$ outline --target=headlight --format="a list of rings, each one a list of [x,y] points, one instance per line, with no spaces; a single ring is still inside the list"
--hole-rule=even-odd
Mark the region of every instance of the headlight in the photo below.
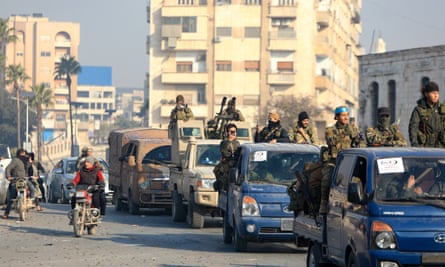
[[[374,246],[379,249],[397,249],[397,245],[396,241],[395,236],[391,227],[387,224],[379,221],[374,221],[371,228],[371,233],[374,239]]]
[[[151,185],[150,180],[145,180],[145,181],[139,184],[140,188],[143,190],[149,189]]]
[[[213,184],[215,181],[215,179],[198,179],[197,182],[197,187],[204,189],[213,189]]]
[[[255,199],[252,197],[248,196],[244,196],[243,198],[242,207],[242,216],[260,216],[259,208],[257,203]]]

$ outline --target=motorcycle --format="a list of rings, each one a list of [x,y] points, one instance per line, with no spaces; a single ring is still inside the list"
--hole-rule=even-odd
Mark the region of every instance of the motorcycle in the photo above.
[[[74,208],[68,212],[68,217],[72,223],[75,236],[80,238],[83,234],[86,229],[89,235],[93,235],[96,233],[97,227],[99,223],[100,213],[100,209],[93,207],[93,192],[104,189],[102,185],[91,185],[86,188],[78,188],[71,194],[74,194],[76,203]]]
[[[14,181],[17,192],[17,194],[16,198],[11,201],[13,201],[15,205],[15,209],[18,214],[21,221],[25,221],[28,213],[29,209],[36,207],[35,206],[32,199],[29,196],[30,194],[27,182],[27,178],[15,178]]]

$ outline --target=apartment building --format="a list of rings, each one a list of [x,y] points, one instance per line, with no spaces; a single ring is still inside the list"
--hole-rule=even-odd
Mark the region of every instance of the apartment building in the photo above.
[[[78,48],[80,41],[80,27],[79,23],[49,21],[49,19],[38,13],[30,15],[11,15],[8,19],[8,27],[14,29],[14,33],[18,39],[16,42],[11,42],[6,45],[6,66],[13,64],[20,65],[24,68],[30,79],[20,86],[26,91],[31,91],[31,87],[43,83],[48,88],[54,89],[55,105],[49,108],[45,114],[44,126],[50,137],[56,132],[61,131],[67,131],[69,118],[68,111],[68,90],[65,80],[54,80],[54,74],[56,63],[60,62],[60,59],[65,56],[71,56],[78,60]],[[73,98],[77,95],[77,76],[72,76],[72,86]],[[10,87],[6,89],[13,90]]]
[[[310,97],[314,105],[330,111],[312,115],[320,131],[324,133],[324,125],[333,123],[331,111],[338,105],[348,105],[352,110],[353,117],[357,109],[358,89],[358,63],[357,56],[361,51],[359,41],[361,30],[360,18],[361,0],[161,0],[152,0],[147,7],[147,20],[150,26],[150,34],[147,38],[147,52],[149,56],[149,68],[146,85],[149,93],[149,125],[166,127],[176,94],[181,94],[192,108],[196,118],[208,120],[218,112],[221,101],[224,96],[237,98],[237,106],[254,126],[258,120],[264,117],[266,104],[271,100],[292,95],[297,97],[304,96]]]

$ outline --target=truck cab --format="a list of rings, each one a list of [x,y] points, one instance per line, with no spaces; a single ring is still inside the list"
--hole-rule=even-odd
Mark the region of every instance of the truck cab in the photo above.
[[[307,237],[309,244],[307,266],[320,266],[325,263],[331,263],[341,266],[388,266],[392,267],[413,266],[440,266],[445,264],[445,226],[443,222],[445,218],[445,192],[443,187],[445,176],[445,149],[401,148],[364,148],[362,149],[347,149],[340,152],[331,178],[327,214],[321,218],[322,224],[316,225],[313,219],[298,215],[294,222],[294,232],[300,237]]]
[[[308,162],[313,162],[319,160],[319,150],[318,146],[286,143],[269,144],[265,143],[246,143],[241,145],[240,157],[236,167],[231,169],[229,175],[229,189],[225,191],[220,191],[218,204],[223,214],[223,239],[225,243],[233,243],[236,251],[245,251],[249,241],[294,241],[294,236],[292,232],[293,212],[288,209],[290,200],[287,194],[287,188],[295,178],[295,171],[302,171],[304,164]]]

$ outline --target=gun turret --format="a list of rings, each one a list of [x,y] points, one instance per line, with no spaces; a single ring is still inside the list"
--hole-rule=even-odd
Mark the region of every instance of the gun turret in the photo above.
[[[206,129],[207,137],[210,139],[220,139],[222,138],[219,125],[220,125],[220,117],[223,112],[225,106],[227,101],[227,97],[225,96],[224,96],[221,102],[220,110],[219,111],[214,118],[214,119],[208,121]]]

